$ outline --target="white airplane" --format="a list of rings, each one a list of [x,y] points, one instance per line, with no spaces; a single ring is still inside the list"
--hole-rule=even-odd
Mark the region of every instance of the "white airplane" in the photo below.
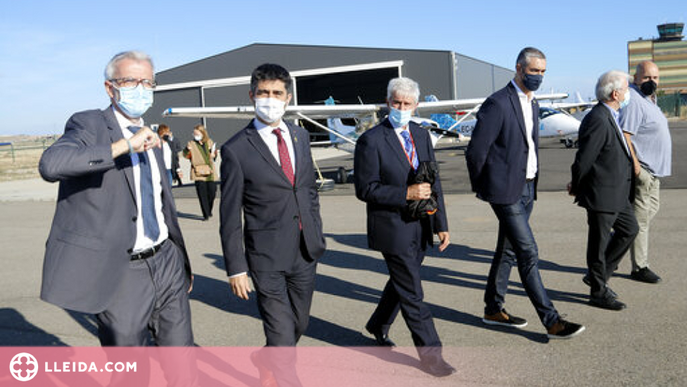
[[[579,130],[580,121],[565,111],[552,107],[562,105],[559,103],[541,103],[539,111],[539,138],[558,137],[562,137],[561,141],[569,148],[573,146]],[[447,114],[438,114],[432,115],[432,119],[439,124],[439,127],[459,134],[461,140],[469,140],[476,125],[477,121],[476,119],[467,120],[467,115],[472,115],[474,112],[469,112],[460,119],[456,120]],[[537,100],[543,100],[554,99],[555,94],[547,95],[537,96]],[[587,106],[588,103],[572,103],[567,105],[571,108],[574,107]],[[437,101],[436,96],[430,95],[425,98],[430,101]]]

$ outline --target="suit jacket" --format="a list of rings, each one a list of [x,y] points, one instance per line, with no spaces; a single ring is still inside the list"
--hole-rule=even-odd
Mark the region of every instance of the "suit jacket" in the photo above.
[[[477,114],[477,123],[473,131],[471,139],[466,152],[466,158],[472,189],[481,200],[496,204],[513,204],[520,198],[526,181],[526,175],[528,146],[522,108],[515,88],[510,81],[506,86],[493,94],[484,102]],[[534,98],[532,102],[533,124],[533,131],[532,135],[538,160],[539,105]],[[538,171],[535,180],[535,188],[539,175]]]
[[[632,188],[633,168],[631,156],[626,148],[616,123],[609,109],[599,102],[582,121],[579,131],[579,146],[574,163],[571,168],[572,175],[571,190],[580,206],[596,211],[607,212],[616,212],[624,208],[634,191]]]
[[[448,225],[441,186],[439,177],[432,186],[433,191],[437,193],[438,210],[434,215],[422,220],[412,220],[407,217],[405,210],[407,203],[406,196],[410,178],[414,176],[414,171],[390,122],[387,118],[382,123],[367,131],[358,139],[355,150],[354,165],[354,175],[356,195],[360,200],[367,203],[367,230],[369,247],[385,253],[398,254],[407,252],[412,243],[416,242],[417,222],[422,223],[422,237],[420,242],[423,248],[428,244],[432,245],[433,233],[448,231]],[[411,121],[408,126],[415,145],[418,161],[436,161],[429,132]]]
[[[302,235],[309,258],[315,260],[324,253],[325,247],[319,201],[310,149],[308,132],[301,127],[286,123],[293,142],[295,157],[295,186],[290,182],[251,121],[249,125],[228,140],[221,148],[221,174],[220,233],[227,274],[232,275],[250,270],[280,271],[290,268],[297,256],[301,243],[301,232],[299,222],[302,226]],[[241,217],[243,211],[243,225]]]
[[[39,163],[39,172],[46,181],[53,182],[59,181],[58,199],[51,229],[47,242],[43,270],[41,298],[60,307],[88,313],[98,313],[106,310],[128,267],[135,241],[137,212],[132,162],[128,154],[112,159],[111,144],[124,138],[111,107],[104,110],[91,110],[74,114],[67,123],[63,136],[44,152]],[[186,273],[190,282],[191,270],[183,238],[177,221],[176,210],[160,148],[155,148],[155,154],[162,181],[162,210],[169,233],[169,239],[181,249],[185,258]]]

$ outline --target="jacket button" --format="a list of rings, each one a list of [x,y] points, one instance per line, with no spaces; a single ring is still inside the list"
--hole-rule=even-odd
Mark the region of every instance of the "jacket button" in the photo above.
[[[137,216],[133,216],[132,219],[133,222],[136,222],[137,220]]]

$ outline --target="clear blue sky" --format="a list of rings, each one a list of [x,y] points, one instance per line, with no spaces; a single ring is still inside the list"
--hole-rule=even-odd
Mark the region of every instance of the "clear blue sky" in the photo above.
[[[656,25],[667,22],[685,22],[687,7],[684,0],[656,1],[487,1],[433,0],[417,1],[356,0],[340,1],[276,1],[272,0],[176,1],[96,1],[0,0],[0,135],[61,133],[67,118],[76,111],[106,107],[108,102],[103,86],[103,68],[114,53],[129,49],[139,49],[152,54],[157,72],[253,43],[274,43],[449,50],[512,69],[516,54],[524,46],[534,46],[544,50],[548,59],[548,69],[542,88],[591,96],[596,79],[602,72],[613,68],[627,70],[627,40],[656,37]]]

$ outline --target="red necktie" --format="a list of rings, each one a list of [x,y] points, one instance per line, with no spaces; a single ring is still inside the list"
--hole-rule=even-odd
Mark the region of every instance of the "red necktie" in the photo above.
[[[277,136],[278,151],[281,167],[284,173],[293,186],[295,181],[294,173],[291,161],[287,147],[284,139],[279,128],[272,130],[272,133]]]

